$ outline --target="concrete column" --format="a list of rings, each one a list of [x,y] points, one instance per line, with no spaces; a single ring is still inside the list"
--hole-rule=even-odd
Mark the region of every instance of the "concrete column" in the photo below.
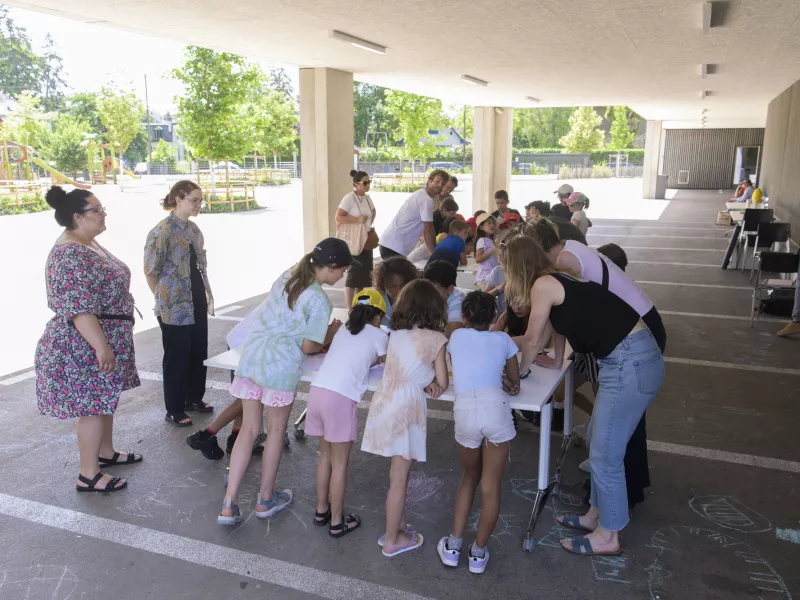
[[[648,120],[646,124],[646,134],[643,173],[643,190],[642,194],[644,199],[652,199],[656,198],[657,176],[662,173],[663,166],[664,146],[665,139],[662,121]]]
[[[492,212],[496,209],[493,201],[494,193],[501,189],[508,190],[510,186],[512,153],[513,117],[513,108],[474,107],[473,166],[473,189],[472,212],[482,209]]]
[[[301,136],[304,252],[309,252],[318,241],[335,234],[335,213],[342,198],[352,190],[352,181],[348,174],[353,167],[354,137],[353,85],[353,73],[327,68],[300,68],[300,130]]]

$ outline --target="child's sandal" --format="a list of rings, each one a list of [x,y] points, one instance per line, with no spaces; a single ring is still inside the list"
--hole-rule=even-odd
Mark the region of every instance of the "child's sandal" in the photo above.
[[[359,528],[361,524],[361,520],[359,516],[355,514],[348,514],[346,517],[342,516],[342,522],[337,525],[330,525],[329,530],[329,534],[331,537],[338,538],[342,537]]]
[[[325,526],[330,522],[331,518],[330,506],[325,513],[315,512],[313,523],[317,526]]]

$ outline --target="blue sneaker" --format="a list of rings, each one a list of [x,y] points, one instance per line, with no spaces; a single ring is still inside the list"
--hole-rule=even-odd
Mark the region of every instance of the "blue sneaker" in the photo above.
[[[445,536],[438,541],[437,548],[438,553],[443,565],[451,567],[457,567],[458,565],[460,554],[460,550],[454,550],[447,547],[447,541],[449,540],[449,536]]]
[[[469,571],[472,573],[480,574],[484,572],[489,559],[489,554],[488,547],[484,548],[484,557],[473,556],[473,545],[471,545],[468,556],[469,562]]]

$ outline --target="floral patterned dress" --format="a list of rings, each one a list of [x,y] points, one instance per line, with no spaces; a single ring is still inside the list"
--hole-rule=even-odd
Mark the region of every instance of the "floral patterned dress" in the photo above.
[[[108,373],[100,373],[95,351],[73,325],[72,318],[80,314],[109,315],[133,315],[134,305],[130,289],[131,273],[127,266],[102,247],[107,259],[81,244],[67,243],[54,246],[49,255],[46,265],[47,306],[57,314],[48,322],[36,349],[35,361],[37,401],[40,413],[63,419],[85,416],[110,415],[115,412],[121,392],[141,385],[135,363],[132,321],[105,319],[99,321],[104,334],[116,360],[116,368]]]

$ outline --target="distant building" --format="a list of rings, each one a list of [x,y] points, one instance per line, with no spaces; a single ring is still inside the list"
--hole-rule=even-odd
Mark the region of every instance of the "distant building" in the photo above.
[[[470,142],[461,136],[454,127],[450,127],[439,130],[437,129],[428,129],[429,136],[436,138],[435,147],[449,147],[454,148],[461,147],[465,145],[470,145]],[[399,145],[404,146],[404,140],[400,140]]]
[[[155,118],[149,123],[149,138],[154,147],[160,140],[164,140],[176,149],[176,161],[182,161],[186,160],[186,149],[184,141],[180,135],[178,129],[178,120],[168,113],[162,117],[154,115]]]
[[[11,112],[17,108],[18,104],[17,102],[8,96],[0,92],[0,119],[3,119],[8,116]]]

